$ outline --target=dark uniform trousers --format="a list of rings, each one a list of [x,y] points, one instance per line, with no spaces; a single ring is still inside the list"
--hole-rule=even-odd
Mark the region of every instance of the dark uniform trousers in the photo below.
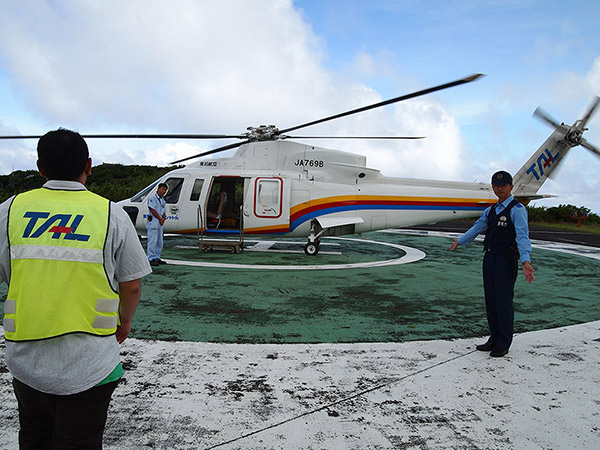
[[[495,343],[498,347],[508,350],[512,342],[514,322],[514,309],[513,305],[514,289],[518,269],[516,257],[508,251],[485,251],[483,262],[483,271],[485,302],[490,335],[489,341]]]
[[[43,393],[13,378],[14,391],[18,401],[19,419],[20,423],[19,442],[20,450],[93,450],[102,449],[102,439],[107,417],[107,413],[112,394],[118,383],[117,381],[94,387],[83,392],[64,396]]]

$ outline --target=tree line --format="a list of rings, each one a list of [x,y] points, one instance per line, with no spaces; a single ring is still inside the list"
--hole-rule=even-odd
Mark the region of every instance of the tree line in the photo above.
[[[131,197],[168,172],[174,169],[174,167],[162,167],[139,165],[105,164],[92,167],[92,175],[87,179],[86,186],[89,190],[115,202]],[[16,194],[40,187],[45,183],[45,179],[36,170],[15,171],[8,175],[0,175],[0,203]]]
[[[115,202],[131,197],[174,168],[140,165],[133,165],[111,164],[106,163],[92,168],[92,174],[88,179],[86,185],[89,190]],[[587,215],[586,223],[600,224],[600,217],[584,206],[578,207],[571,205],[560,205],[555,207],[537,206],[528,206],[529,221],[539,223],[573,223],[575,215]],[[32,170],[26,171],[15,171],[8,175],[0,175],[0,203],[18,193],[41,187],[45,181],[36,170]]]
[[[584,217],[586,222],[592,224],[600,224],[600,216],[594,213],[588,208],[583,206],[579,207],[572,205],[561,205],[553,207],[539,206],[541,207],[531,206],[527,207],[529,219],[530,222],[545,223],[572,223],[579,218]]]

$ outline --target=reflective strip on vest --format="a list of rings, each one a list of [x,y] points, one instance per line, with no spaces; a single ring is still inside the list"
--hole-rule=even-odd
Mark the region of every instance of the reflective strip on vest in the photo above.
[[[15,314],[16,312],[16,301],[14,300],[8,300],[8,298],[5,302],[4,309],[4,313],[7,314]]]
[[[110,299],[98,299],[96,303],[95,311],[99,313],[114,313],[118,312],[119,304],[119,299],[112,298]],[[104,329],[112,329],[118,325],[118,318],[116,315],[108,316],[96,315],[92,324],[93,328]]]
[[[117,316],[113,317],[97,316],[94,319],[92,326],[95,328],[100,329],[111,329],[117,326],[118,322]]]
[[[4,314],[16,314],[16,301],[7,299],[4,305]],[[3,326],[6,332],[15,332],[15,326],[14,319],[10,319],[5,316],[3,322]]]
[[[118,325],[119,297],[111,285],[104,264],[104,246],[107,235],[110,212],[110,201],[88,191],[51,190],[43,188],[17,195],[13,200],[9,210],[8,233],[11,263],[11,274],[4,314],[5,339],[11,341],[25,341],[47,339],[71,333],[79,332],[102,336],[113,335]]]
[[[103,250],[63,247],[53,247],[37,245],[23,245],[21,246],[11,246],[10,256],[12,260],[25,259],[63,260],[61,261],[96,263],[103,263]]]
[[[112,298],[110,299],[98,299],[96,305],[95,312],[113,313],[118,311],[119,299]]]

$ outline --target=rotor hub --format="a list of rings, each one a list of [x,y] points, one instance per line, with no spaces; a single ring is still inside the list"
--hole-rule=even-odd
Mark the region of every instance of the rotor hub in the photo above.
[[[257,142],[255,141],[269,141],[276,140],[280,139],[280,132],[278,128],[274,125],[261,125],[258,127],[247,127],[247,132],[243,134],[245,135],[249,141]]]
[[[571,130],[567,135],[566,137],[569,142],[574,145],[580,145],[582,142],[583,137],[583,133],[581,131],[577,130]]]

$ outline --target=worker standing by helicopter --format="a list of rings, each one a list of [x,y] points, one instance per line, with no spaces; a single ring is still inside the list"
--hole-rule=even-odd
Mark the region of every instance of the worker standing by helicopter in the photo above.
[[[157,192],[148,199],[148,210],[149,208],[147,227],[147,254],[148,260],[152,266],[157,266],[160,264],[167,264],[160,258],[163,245],[163,226],[166,219],[166,203],[164,198],[169,186],[165,183],[160,183],[157,188]]]
[[[19,448],[24,449],[57,448],[100,449],[111,396],[124,372],[119,359],[119,346],[129,335],[133,317],[141,295],[141,278],[151,272],[135,231],[123,210],[108,200],[88,191],[85,187],[92,163],[86,142],[79,134],[65,129],[48,132],[40,139],[37,147],[39,172],[47,180],[43,187],[16,195],[0,205],[0,281],[9,284],[3,319],[6,344],[6,363],[11,374],[19,412]]]
[[[507,354],[512,341],[514,322],[514,309],[513,304],[514,286],[518,272],[518,261],[520,257],[525,278],[530,283],[534,281],[534,270],[530,262],[531,244],[529,238],[526,208],[511,195],[513,186],[512,177],[508,172],[498,171],[492,177],[491,183],[494,193],[498,198],[498,202],[486,209],[472,227],[451,245],[450,250],[454,251],[459,245],[465,246],[475,239],[478,234],[485,231],[483,271],[485,300],[490,336],[487,342],[476,347],[480,351],[489,351],[491,357],[502,357]]]

